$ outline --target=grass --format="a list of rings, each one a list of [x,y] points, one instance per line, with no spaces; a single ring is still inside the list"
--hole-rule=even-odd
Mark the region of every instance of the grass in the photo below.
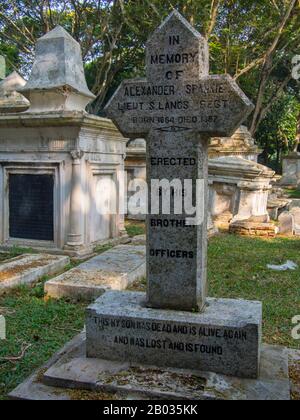
[[[143,235],[146,233],[145,223],[141,221],[142,222],[137,221],[133,221],[127,220],[125,226],[126,226],[126,230],[129,236],[132,237],[136,236]]]
[[[286,194],[288,194],[289,198],[294,199],[300,199],[300,190],[296,189],[285,189]]]
[[[14,292],[0,298],[0,312],[6,317],[7,340],[0,342],[0,399],[5,399],[6,395],[27,377],[36,369],[42,365],[58,350],[69,340],[82,330],[84,323],[84,311],[85,305],[81,304],[74,305],[62,300],[58,301],[50,300],[46,302],[44,299],[43,288],[43,284],[32,289],[23,287],[16,290]],[[21,361],[15,362],[5,361],[4,358],[21,355],[22,350],[26,347],[30,345]]]
[[[208,274],[210,290],[210,296],[230,298],[239,298],[263,301],[264,321],[263,328],[264,342],[272,344],[283,345],[299,349],[300,342],[292,339],[291,333],[292,327],[292,318],[300,313],[300,268],[294,271],[278,272],[267,269],[267,264],[281,264],[289,260],[296,262],[300,267],[300,240],[280,238],[265,240],[223,234],[210,240]],[[20,288],[0,298],[0,312],[5,316],[7,324],[7,341],[0,341],[0,399],[5,399],[8,393],[32,373],[36,369],[41,366],[59,349],[78,332],[83,328],[85,307],[83,303],[73,304],[67,301],[44,301],[43,282],[32,288]],[[6,361],[2,358],[18,356],[26,345],[30,345],[23,358],[16,362]],[[144,232],[143,223],[137,223],[129,222],[130,233]],[[134,287],[141,291],[145,290],[146,284],[145,280]],[[73,264],[66,268],[73,268]]]
[[[300,342],[293,339],[291,332],[294,327],[292,323],[292,318],[300,314],[300,268],[294,271],[280,272],[272,271],[267,268],[267,264],[280,265],[288,260],[292,260],[300,266],[300,240],[283,238],[269,239],[256,239],[225,234],[211,238],[209,246],[208,279],[209,283],[209,293],[210,297],[238,298],[263,301],[263,338],[266,343],[291,347],[300,349]],[[146,280],[132,286],[130,290],[146,291]]]
[[[13,247],[8,251],[4,251],[0,252],[0,262],[2,262],[9,259],[14,258],[23,254],[31,254],[35,252],[30,248],[23,248],[17,247]]]
[[[292,318],[300,313],[300,268],[294,271],[278,272],[267,269],[267,264],[281,265],[290,259],[300,266],[300,239],[277,238],[267,240],[263,239],[246,238],[230,235],[222,235],[211,240],[209,248],[209,263],[208,274],[211,296],[230,298],[240,298],[252,300],[258,300],[263,302],[263,327],[264,341],[270,344],[283,345],[300,349],[300,342],[292,339],[291,331],[294,327],[292,323]]]

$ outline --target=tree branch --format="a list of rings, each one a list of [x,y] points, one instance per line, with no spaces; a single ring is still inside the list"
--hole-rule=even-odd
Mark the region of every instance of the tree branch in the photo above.
[[[208,39],[209,39],[214,29],[216,22],[218,14],[219,7],[221,2],[221,0],[211,0],[210,20],[208,27],[207,31],[206,29],[205,38]]]
[[[272,57],[275,50],[281,38],[283,32],[287,23],[298,0],[291,0],[288,8],[282,20],[278,26],[276,35],[272,43],[268,49],[266,54],[262,71],[259,89],[257,99],[250,130],[251,134],[254,135],[257,129],[259,117],[263,103],[263,98],[267,84],[269,78],[272,70]]]

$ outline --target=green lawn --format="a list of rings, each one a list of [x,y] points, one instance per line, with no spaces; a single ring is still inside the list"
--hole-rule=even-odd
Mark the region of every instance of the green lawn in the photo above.
[[[143,222],[133,221],[127,220],[126,223],[126,228],[127,234],[131,237],[142,235],[146,233],[145,223]]]
[[[262,300],[264,308],[264,342],[284,345],[300,349],[300,342],[292,339],[291,335],[292,325],[291,321],[294,316],[300,314],[300,270],[277,273],[266,268],[267,264],[280,264],[290,260],[300,264],[300,240],[279,238],[269,240],[245,238],[224,234],[211,239],[209,247],[209,262],[208,273],[211,296],[233,298],[238,298]],[[0,311],[7,319],[7,341],[0,341],[0,399],[4,399],[7,393],[33,372],[37,368],[47,361],[54,353],[81,330],[84,324],[84,304],[73,304],[66,301],[44,301],[42,283],[33,289],[23,288],[0,297]],[[22,350],[30,345],[22,360],[14,362],[5,360],[4,358],[21,355]],[[145,290],[145,281],[136,286],[140,290]],[[143,229],[139,223],[137,229]]]
[[[264,341],[271,344],[285,345],[295,348],[300,348],[300,342],[292,339],[291,332],[293,328],[291,320],[296,314],[300,316],[300,240],[279,238],[269,240],[238,237],[229,235],[222,235],[211,240],[209,248],[209,264],[208,275],[210,286],[210,296],[233,298],[240,298],[263,301]],[[267,264],[280,265],[288,260],[293,260],[299,267],[296,271],[277,272],[267,269]]]
[[[33,253],[33,250],[29,248],[24,248],[14,247],[7,251],[1,251],[0,254],[0,262],[4,261],[8,259],[14,258],[25,253],[29,254]]]
[[[292,199],[300,199],[300,190],[294,189],[285,189],[285,191],[289,196]]]
[[[280,238],[267,240],[263,239],[256,239],[225,234],[210,239],[209,250],[208,277],[209,281],[209,295],[213,297],[238,298],[263,301],[264,317],[263,325],[264,341],[271,344],[278,344],[300,349],[300,342],[292,339],[291,332],[293,328],[292,319],[296,314],[300,316],[300,240]],[[278,272],[267,269],[267,264],[279,265],[287,261],[291,260],[297,263],[299,267],[296,271]],[[145,281],[133,286],[133,290],[146,291],[146,285]]]

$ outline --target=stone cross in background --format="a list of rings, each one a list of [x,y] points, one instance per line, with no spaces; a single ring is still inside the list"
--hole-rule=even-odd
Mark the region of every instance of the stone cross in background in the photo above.
[[[149,39],[147,46],[147,79],[135,79],[123,82],[106,108],[107,116],[113,120],[124,136],[132,138],[147,137],[147,179],[149,188],[152,180],[180,180],[183,187],[185,180],[193,180],[193,200],[195,200],[196,180],[203,180],[201,191],[202,206],[204,214],[199,225],[191,226],[186,220],[192,217],[183,210],[182,214],[163,214],[162,209],[158,214],[151,214],[151,194],[149,190],[149,213],[147,217],[147,275],[148,285],[147,302],[148,306],[159,309],[170,309],[190,311],[202,311],[205,307],[207,292],[207,223],[206,216],[208,205],[207,183],[208,179],[208,139],[213,136],[230,137],[252,111],[253,106],[230,76],[209,76],[209,54],[207,41],[175,10]],[[185,191],[174,185],[173,194],[183,196]]]

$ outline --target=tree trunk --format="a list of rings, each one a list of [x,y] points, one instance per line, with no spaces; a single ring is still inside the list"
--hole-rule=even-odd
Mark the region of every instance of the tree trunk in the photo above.
[[[279,42],[282,34],[291,15],[294,8],[298,2],[298,0],[291,0],[286,12],[281,21],[278,27],[276,35],[274,40],[272,44],[269,48],[266,54],[261,74],[260,84],[257,99],[250,130],[251,134],[254,135],[258,127],[259,116],[263,105],[265,92],[269,78],[271,74],[273,67],[273,57]]]

